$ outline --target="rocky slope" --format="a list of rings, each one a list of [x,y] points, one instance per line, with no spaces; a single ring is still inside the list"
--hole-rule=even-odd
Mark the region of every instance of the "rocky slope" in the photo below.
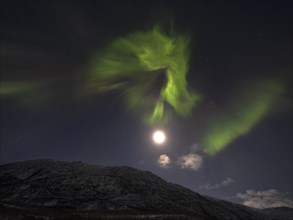
[[[156,217],[161,216],[176,216],[194,219],[226,219],[245,220],[254,219],[259,220],[263,219],[267,220],[272,219],[292,219],[292,209],[268,210],[262,210],[254,209],[238,204],[229,203],[225,201],[203,196],[184,187],[166,181],[147,171],[141,171],[127,166],[117,167],[109,167],[90,165],[80,162],[67,162],[48,160],[35,160],[2,165],[0,167],[0,210],[3,217],[18,214],[19,218],[24,216],[28,213],[33,216],[46,216],[50,219],[61,218],[69,218],[70,214],[78,215],[80,218],[87,219],[84,213],[92,219],[98,216],[97,213],[111,213],[112,217],[116,215],[121,217],[121,213],[129,215],[152,215]],[[93,216],[88,213],[95,213]]]

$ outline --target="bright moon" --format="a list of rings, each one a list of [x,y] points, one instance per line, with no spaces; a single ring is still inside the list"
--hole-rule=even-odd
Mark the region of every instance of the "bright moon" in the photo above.
[[[166,139],[165,133],[161,131],[155,131],[153,134],[153,139],[155,143],[160,144],[164,143]]]

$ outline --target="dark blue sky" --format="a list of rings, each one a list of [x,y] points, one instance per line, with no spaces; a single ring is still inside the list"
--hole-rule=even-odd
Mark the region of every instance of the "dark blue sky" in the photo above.
[[[127,165],[153,172],[163,178],[182,185],[201,193],[233,201],[241,202],[236,195],[251,189],[259,192],[274,189],[282,196],[292,200],[292,187],[293,183],[292,168],[292,45],[292,3],[283,1],[229,2],[218,3],[214,2],[178,1],[165,2],[161,1],[112,1],[99,2],[87,1],[83,3],[66,1],[62,2],[4,2],[1,5],[1,82],[46,82],[41,91],[13,96],[1,96],[1,134],[0,163],[4,163],[32,159],[47,158],[70,161],[83,161],[94,164],[107,165]],[[168,135],[168,142],[162,147],[156,147],[150,138],[154,128],[143,124],[138,116],[126,110],[119,94],[111,93],[87,97],[81,96],[78,92],[86,74],[92,54],[103,50],[110,41],[137,30],[146,30],[159,16],[160,12],[167,12],[173,15],[175,25],[179,30],[191,33],[191,55],[188,76],[188,85],[204,94],[204,99],[194,111],[190,118],[184,119],[177,117],[165,128]],[[285,89],[272,111],[247,133],[231,143],[221,152],[213,156],[203,155],[203,163],[199,170],[183,169],[177,163],[178,158],[191,152],[190,147],[196,144],[205,125],[205,121],[212,113],[213,109],[221,109],[227,99],[241,85],[245,82],[249,92],[251,84],[258,80],[273,79],[283,81]],[[162,153],[168,155],[172,162],[169,168],[161,168],[156,161]]]

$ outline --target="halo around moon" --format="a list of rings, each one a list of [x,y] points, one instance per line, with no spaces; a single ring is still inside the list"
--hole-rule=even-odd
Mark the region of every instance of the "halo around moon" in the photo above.
[[[166,136],[164,132],[160,130],[158,130],[154,132],[152,136],[153,140],[156,144],[161,144],[165,143],[166,139]]]

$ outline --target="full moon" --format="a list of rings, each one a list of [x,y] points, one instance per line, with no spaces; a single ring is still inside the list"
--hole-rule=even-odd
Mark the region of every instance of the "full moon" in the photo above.
[[[165,142],[166,138],[166,136],[164,132],[162,131],[158,131],[160,130],[156,131],[153,133],[153,141],[158,144],[163,144]]]

